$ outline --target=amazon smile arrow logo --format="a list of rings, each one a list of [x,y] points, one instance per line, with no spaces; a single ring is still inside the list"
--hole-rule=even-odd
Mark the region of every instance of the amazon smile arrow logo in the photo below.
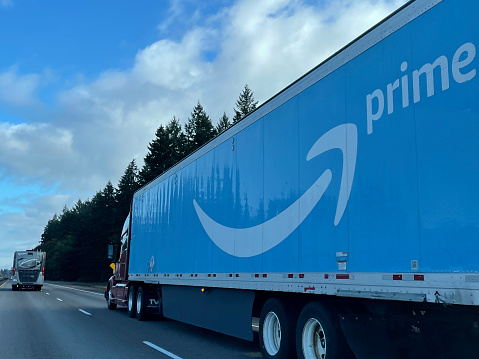
[[[231,228],[218,223],[205,213],[194,199],[193,203],[198,217],[205,231],[211,239],[220,249],[229,254],[238,257],[252,257],[268,251],[279,244],[298,228],[320,200],[330,183],[332,178],[331,169],[326,169],[322,174],[305,193],[281,213],[262,224],[247,228]],[[341,149],[343,156],[342,174],[337,207],[333,225],[338,225],[345,211],[349,198],[355,171],[357,152],[357,130],[356,125],[349,123],[337,126],[321,136],[311,148],[307,155],[306,160],[308,161],[325,152],[334,149]]]

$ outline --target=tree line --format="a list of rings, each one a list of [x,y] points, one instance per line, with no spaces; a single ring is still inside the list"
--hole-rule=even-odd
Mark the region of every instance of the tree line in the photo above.
[[[155,137],[147,146],[148,150],[140,170],[134,158],[127,166],[116,187],[110,181],[90,199],[84,201],[80,200],[71,208],[64,207],[62,213],[56,214],[47,223],[41,236],[40,244],[34,249],[48,252],[45,271],[46,278],[52,280],[104,282],[111,276],[110,261],[107,257],[107,250],[109,243],[114,245],[115,261],[118,255],[122,225],[129,212],[130,205],[134,192],[151,181],[234,124],[238,122],[257,107],[253,92],[246,84],[235,104],[233,120],[231,122],[225,112],[215,127],[199,100],[183,128],[178,118],[173,117],[166,126],[160,125],[156,131]]]

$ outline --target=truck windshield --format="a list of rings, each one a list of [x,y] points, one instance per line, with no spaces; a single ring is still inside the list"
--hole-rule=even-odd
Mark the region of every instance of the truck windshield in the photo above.
[[[41,254],[39,253],[27,253],[23,254],[19,254],[17,258],[17,268],[25,270],[25,269],[34,270],[41,269],[42,262],[41,259]]]

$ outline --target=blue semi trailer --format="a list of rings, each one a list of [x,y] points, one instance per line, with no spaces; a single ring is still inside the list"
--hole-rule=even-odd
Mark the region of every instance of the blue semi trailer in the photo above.
[[[252,318],[259,318],[259,342],[264,358],[384,358],[441,355],[464,357],[477,349],[479,290],[479,62],[476,52],[479,44],[479,2],[470,0],[415,0],[407,4],[262,105],[243,120],[135,193],[123,233],[121,254],[106,293],[109,309],[127,305],[129,314],[141,320],[150,312],[241,338],[253,340]]]

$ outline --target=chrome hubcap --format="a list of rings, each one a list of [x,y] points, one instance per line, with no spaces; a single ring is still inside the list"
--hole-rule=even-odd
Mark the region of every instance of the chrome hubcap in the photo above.
[[[280,322],[277,316],[274,312],[269,312],[266,316],[264,322],[263,333],[263,337],[264,345],[266,350],[269,355],[273,356],[277,354],[280,348],[281,342],[281,327]]]
[[[141,311],[142,298],[142,294],[140,293],[138,293],[136,306],[137,308],[137,313],[140,313]]]
[[[305,359],[326,359],[326,347],[327,343],[325,334],[323,329],[319,321],[314,318],[310,318],[305,324],[303,328],[302,339],[302,348]]]

